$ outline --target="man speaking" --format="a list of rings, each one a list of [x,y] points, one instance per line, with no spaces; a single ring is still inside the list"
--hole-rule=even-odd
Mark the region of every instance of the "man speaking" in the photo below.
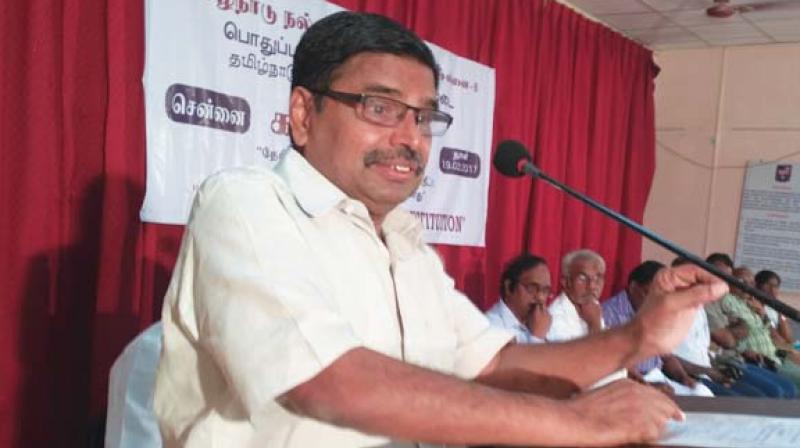
[[[446,132],[453,119],[436,107],[438,70],[430,49],[415,35],[395,22],[377,15],[341,12],[317,21],[302,38],[294,55],[289,112],[293,146],[274,169],[248,168],[225,171],[207,180],[197,193],[163,310],[164,346],[157,375],[155,403],[165,447],[311,447],[412,446],[416,443],[452,444],[605,445],[651,440],[660,436],[666,422],[681,415],[677,405],[653,389],[626,380],[561,401],[482,385],[511,371],[561,377],[583,388],[610,372],[658,353],[669,352],[683,337],[698,306],[726,292],[726,285],[692,266],[659,272],[646,305],[629,325],[568,343],[523,346],[510,343],[511,335],[493,327],[465,296],[457,292],[434,251],[422,242],[418,219],[397,208],[419,185],[433,138]]]

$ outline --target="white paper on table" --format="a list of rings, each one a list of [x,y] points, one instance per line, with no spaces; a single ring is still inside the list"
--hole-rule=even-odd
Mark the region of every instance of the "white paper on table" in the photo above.
[[[753,415],[687,412],[685,422],[670,422],[665,436],[658,443],[662,445],[684,446],[688,447],[739,448],[800,448],[800,416],[794,418]]]

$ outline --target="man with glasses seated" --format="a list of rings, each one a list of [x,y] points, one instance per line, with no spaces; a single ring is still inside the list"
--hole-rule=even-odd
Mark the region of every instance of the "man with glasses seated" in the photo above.
[[[552,324],[545,339],[552,342],[566,341],[580,338],[603,331],[604,327],[602,308],[599,302],[599,298],[604,286],[606,265],[604,259],[594,251],[587,249],[581,249],[566,254],[562,259],[561,286],[562,291],[549,306],[549,310],[552,317]],[[599,380],[595,385],[596,386],[627,377],[626,369],[621,369]]]
[[[551,285],[550,272],[545,260],[540,257],[526,253],[515,258],[508,263],[501,277],[500,284],[500,297],[493,307],[487,311],[486,315],[493,326],[504,328],[514,333],[516,343],[529,344],[543,343],[551,324],[552,320],[547,308],[547,301],[551,292]]]
[[[573,339],[602,331],[604,327],[599,297],[604,287],[605,273],[606,268],[604,259],[594,251],[587,249],[581,249],[567,254],[562,258],[561,285],[561,293],[554,299],[549,308],[554,321],[546,338],[551,341],[560,341]]]

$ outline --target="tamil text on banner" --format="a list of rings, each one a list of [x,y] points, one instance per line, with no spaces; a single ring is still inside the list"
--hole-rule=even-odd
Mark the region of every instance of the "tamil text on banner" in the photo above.
[[[287,108],[290,89],[292,60],[297,43],[309,25],[342,8],[323,1],[170,0],[166,1],[146,0],[146,62],[143,80],[145,93],[147,142],[147,171],[146,194],[140,217],[145,221],[179,224],[186,222],[195,191],[206,177],[226,167],[258,164],[273,166],[282,152],[290,148]],[[445,136],[433,138],[430,158],[421,187],[402,205],[420,219],[426,242],[483,246],[487,199],[494,95],[494,70],[431,45],[441,69],[439,107],[454,116],[454,124]]]
[[[743,191],[736,248],[736,265],[746,265],[755,271],[767,269],[777,272],[782,278],[782,289],[795,292],[800,291],[800,165],[789,163],[759,163],[753,162],[748,165]]]

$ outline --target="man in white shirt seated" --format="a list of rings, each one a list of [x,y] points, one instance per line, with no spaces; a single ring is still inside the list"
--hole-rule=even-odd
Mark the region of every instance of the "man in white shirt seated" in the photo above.
[[[552,342],[565,341],[584,337],[590,334],[601,332],[604,328],[602,309],[598,301],[604,285],[606,265],[602,257],[594,251],[587,249],[581,249],[566,254],[562,259],[561,287],[562,291],[550,305],[549,310],[553,321],[545,339]],[[612,381],[628,377],[625,369],[621,369],[599,380],[595,385],[596,387]]]
[[[547,301],[551,292],[551,278],[549,269],[544,258],[526,253],[511,260],[506,267],[501,277],[500,284],[500,297],[493,307],[487,311],[486,315],[493,326],[504,328],[513,332],[517,343],[528,344],[543,343],[551,325],[552,319],[547,309]]]
[[[130,342],[115,361],[110,372],[105,441],[105,448],[162,448],[162,442],[153,406],[153,390],[157,366],[162,346],[162,323],[158,322],[149,327]]]
[[[606,265],[602,257],[594,251],[587,249],[583,249],[567,253],[562,260],[561,287],[562,291],[548,307],[553,318],[553,323],[547,335],[548,341],[562,341],[574,339],[602,331],[604,326],[599,298],[604,286]]]
[[[629,377],[639,381],[651,384],[669,393],[680,395],[713,396],[712,392],[703,384],[698,382],[687,373],[678,359],[670,355],[661,355],[652,357],[628,368]],[[625,324],[635,317],[636,310],[642,307],[656,273],[664,267],[660,262],[648,260],[639,265],[631,271],[628,277],[627,287],[622,290],[602,303],[604,325],[608,328],[618,327]],[[664,373],[669,373],[671,377],[667,377]]]

